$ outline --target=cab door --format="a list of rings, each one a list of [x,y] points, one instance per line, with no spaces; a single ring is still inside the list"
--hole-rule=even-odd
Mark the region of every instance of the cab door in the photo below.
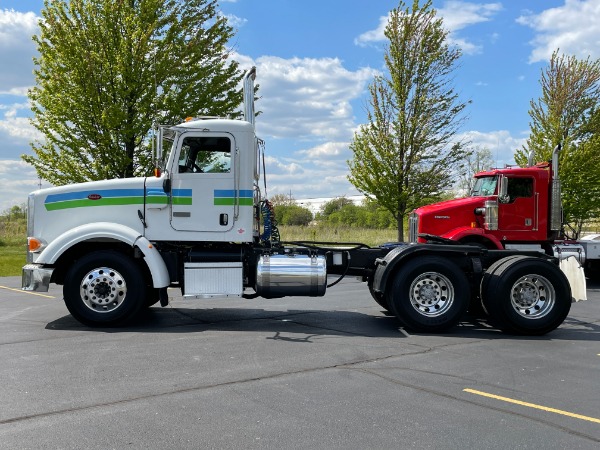
[[[174,158],[171,173],[172,186],[171,193],[171,225],[173,229],[180,231],[209,232],[213,233],[226,232],[234,228],[234,217],[238,203],[235,175],[236,143],[233,135],[229,133],[188,132],[181,135],[178,145],[178,157]]]
[[[516,240],[527,239],[531,232],[537,230],[538,224],[536,201],[535,192],[534,178],[530,177],[512,177],[507,179],[508,185],[506,202],[499,205],[499,226],[498,230],[506,235],[507,240]]]

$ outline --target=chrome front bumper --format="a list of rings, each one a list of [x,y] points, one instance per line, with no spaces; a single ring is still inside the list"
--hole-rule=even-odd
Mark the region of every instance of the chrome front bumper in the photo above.
[[[26,264],[22,270],[22,290],[29,291],[44,292],[48,292],[51,278],[54,269],[44,267],[38,264]]]

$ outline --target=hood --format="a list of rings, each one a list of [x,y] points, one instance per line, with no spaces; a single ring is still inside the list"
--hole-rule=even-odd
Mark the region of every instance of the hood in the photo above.
[[[29,235],[41,238],[46,242],[50,242],[60,235],[80,226],[92,223],[107,222],[132,229],[142,234],[144,229],[138,211],[144,211],[144,188],[145,178],[128,178],[81,183],[50,188],[36,191],[29,195]],[[167,196],[163,193],[162,202],[167,203]],[[153,195],[148,188],[148,194]]]
[[[426,233],[441,236],[459,227],[470,226],[472,222],[476,222],[478,216],[474,215],[474,210],[484,206],[484,202],[491,197],[467,197],[465,198],[455,199],[424,206],[414,210],[419,217],[418,233]]]
[[[126,179],[116,179],[96,181],[66,185],[36,191],[31,194],[40,199],[43,204],[46,211],[52,211],[68,209],[73,210],[95,207],[139,204],[143,204],[144,190],[144,178],[128,178]]]

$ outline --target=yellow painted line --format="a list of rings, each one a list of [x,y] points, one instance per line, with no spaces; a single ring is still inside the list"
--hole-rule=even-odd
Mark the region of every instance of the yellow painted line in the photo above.
[[[8,290],[22,293],[32,295],[39,296],[47,298],[56,298],[56,297],[48,295],[38,293],[29,291],[26,291],[19,289],[12,288],[0,285],[0,289],[4,289]]]
[[[484,392],[467,388],[462,391],[474,394],[502,401],[519,405],[541,410],[575,418],[592,422],[600,423],[600,419],[596,418],[573,413],[557,409],[531,403],[521,401]]]

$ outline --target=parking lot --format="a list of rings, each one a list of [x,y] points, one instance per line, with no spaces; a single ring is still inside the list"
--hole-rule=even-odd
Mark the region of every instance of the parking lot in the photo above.
[[[90,329],[79,324],[69,314],[62,301],[60,288],[53,285],[47,294],[21,292],[19,277],[0,278],[0,449],[85,448],[114,449],[214,448],[331,449],[450,448],[522,449],[597,449],[600,445],[600,284],[588,284],[588,301],[574,304],[564,325],[546,336],[533,338],[504,335],[481,321],[468,318],[450,333],[439,335],[407,333],[371,299],[366,285],[355,280],[344,281],[319,298],[183,300],[177,290],[170,290],[171,304],[167,307],[152,306],[139,323],[119,329]]]

